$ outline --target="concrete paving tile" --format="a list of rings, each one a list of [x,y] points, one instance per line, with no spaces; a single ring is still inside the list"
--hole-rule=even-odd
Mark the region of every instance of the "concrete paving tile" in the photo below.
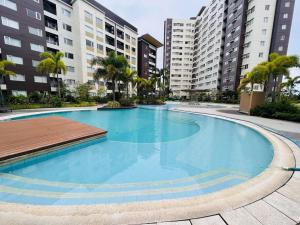
[[[264,201],[265,201],[277,209],[282,212],[290,218],[298,222],[300,222],[300,204],[295,202],[280,194],[276,192],[274,192],[274,193],[265,198]]]
[[[179,221],[171,222],[157,223],[157,225],[191,225],[191,222],[188,220],[184,221]]]
[[[264,225],[295,225],[295,221],[292,220],[282,213],[270,205],[263,201],[259,201],[247,206],[245,206],[245,209]]]
[[[208,217],[197,219],[191,220],[192,225],[226,225],[225,223],[220,216],[210,216],[212,217]]]
[[[227,224],[232,225],[262,225],[258,220],[251,215],[248,211],[243,208],[241,208],[231,211],[222,213],[221,216],[223,217]]]
[[[278,190],[276,191],[283,195],[292,200],[298,203],[300,203],[300,190],[299,192],[300,184],[300,179],[293,177],[287,184]]]

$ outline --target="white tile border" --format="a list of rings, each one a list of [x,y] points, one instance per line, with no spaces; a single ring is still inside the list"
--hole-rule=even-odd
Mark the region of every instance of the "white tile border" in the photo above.
[[[251,128],[257,131],[266,137],[274,145],[274,157],[272,163],[266,170],[256,177],[242,184],[217,192],[198,197],[170,200],[155,201],[121,204],[99,205],[63,206],[42,206],[15,204],[0,202],[0,216],[3,222],[13,224],[61,224],[98,224],[135,224],[183,220],[204,217],[232,210],[252,203],[269,195],[287,183],[294,173],[283,171],[281,167],[294,167],[296,163],[293,151],[296,147],[288,139],[272,133],[253,123],[249,122],[226,118],[221,116],[204,114],[207,116],[213,117],[235,122]],[[51,112],[42,112],[46,114]],[[15,115],[16,118],[21,115]]]

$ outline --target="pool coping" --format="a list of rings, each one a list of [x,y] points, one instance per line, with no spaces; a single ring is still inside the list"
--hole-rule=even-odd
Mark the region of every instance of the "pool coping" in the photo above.
[[[21,204],[17,204],[0,202],[0,212],[5,213],[2,216],[10,217],[13,221],[30,221],[30,224],[40,224],[43,219],[54,224],[89,224],[134,224],[173,221],[177,221],[214,215],[248,205],[261,199],[271,194],[289,181],[293,173],[280,169],[283,167],[295,167],[296,163],[292,148],[295,148],[289,140],[283,137],[266,130],[258,125],[249,122],[232,119],[221,116],[190,112],[178,110],[180,112],[190,113],[223,119],[237,123],[251,128],[257,131],[266,137],[274,145],[274,157],[272,162],[268,168],[256,177],[239,185],[213,193],[197,197],[169,200],[117,204],[101,205],[58,206],[42,206]],[[17,117],[21,115],[14,115]]]

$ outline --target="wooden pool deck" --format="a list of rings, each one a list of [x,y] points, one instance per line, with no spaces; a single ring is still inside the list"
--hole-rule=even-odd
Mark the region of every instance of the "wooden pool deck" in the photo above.
[[[69,144],[82,140],[104,136],[108,132],[101,129],[84,124],[61,117],[47,117],[45,118],[38,118],[22,120],[3,122],[0,123],[0,161],[9,159],[28,154],[33,153],[51,148],[58,147],[62,145]]]

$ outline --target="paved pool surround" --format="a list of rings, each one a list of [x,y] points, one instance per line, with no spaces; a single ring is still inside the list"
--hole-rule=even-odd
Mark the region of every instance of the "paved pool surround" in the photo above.
[[[282,167],[296,167],[295,157],[291,148],[295,148],[292,142],[287,139],[277,135],[249,122],[242,121],[211,115],[213,117],[232,121],[251,128],[257,131],[268,139],[272,143],[274,150],[274,154],[273,161],[266,170],[256,177],[237,186],[213,193],[197,197],[172,200],[167,200],[143,202],[120,204],[65,206],[43,206],[16,204],[0,202],[0,225],[5,224],[28,224],[32,225],[37,224],[105,224],[136,224],[183,220],[203,217],[217,214],[235,209],[252,203],[269,195],[287,183],[294,173],[282,170]]]

